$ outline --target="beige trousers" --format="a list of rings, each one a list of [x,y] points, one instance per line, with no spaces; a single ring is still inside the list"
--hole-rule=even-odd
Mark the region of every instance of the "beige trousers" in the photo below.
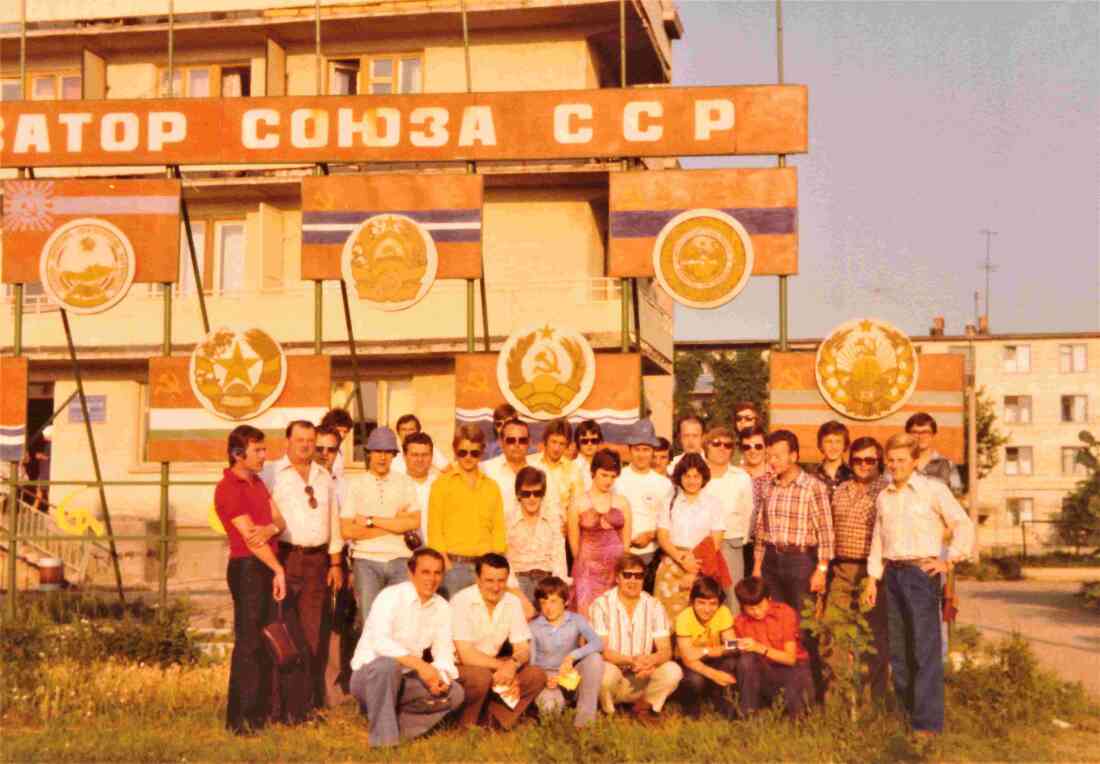
[[[660,712],[666,700],[677,687],[683,675],[680,665],[673,661],[667,661],[656,668],[652,674],[641,679],[631,672],[624,674],[621,668],[606,661],[599,696],[601,709],[609,715],[614,713],[616,703],[632,703],[643,698],[656,712]]]

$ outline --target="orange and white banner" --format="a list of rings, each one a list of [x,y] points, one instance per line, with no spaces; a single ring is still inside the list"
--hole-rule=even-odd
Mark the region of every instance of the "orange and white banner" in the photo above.
[[[0,461],[18,461],[23,458],[26,435],[26,423],[28,380],[28,361],[24,358],[0,357]]]

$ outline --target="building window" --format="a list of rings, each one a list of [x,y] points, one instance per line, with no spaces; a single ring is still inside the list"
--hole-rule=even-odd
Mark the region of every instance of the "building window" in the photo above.
[[[1063,344],[1059,346],[1060,373],[1074,373],[1087,371],[1087,345],[1083,344]]]
[[[1088,472],[1084,465],[1077,461],[1078,454],[1083,451],[1083,447],[1072,446],[1068,447],[1063,447],[1061,451],[1062,474],[1066,476],[1071,476],[1080,477],[1087,476]]]
[[[347,59],[344,60],[329,61],[329,84],[328,95],[358,95],[358,78],[360,63],[358,59]]]
[[[39,101],[62,100],[80,100],[82,96],[82,84],[81,75],[77,72],[52,72],[48,73],[32,73],[27,75],[27,91],[29,99]],[[18,78],[2,80],[2,100],[18,100],[19,96]]]
[[[181,67],[175,67],[172,85],[172,96],[193,98],[210,97],[250,97],[251,73],[250,65],[244,64],[227,64],[225,65],[205,65]],[[168,68],[160,68],[158,72],[158,97],[168,97]]]
[[[195,294],[195,286],[194,269],[191,262],[186,227],[181,224],[180,241],[180,256],[179,275],[177,281],[177,294]],[[192,234],[199,273],[202,277],[206,293],[210,292],[209,286],[210,280],[207,275],[206,260],[206,237],[207,225],[205,221],[197,221],[191,220],[191,226]]]
[[[245,258],[246,252],[245,225],[244,221],[220,221],[215,224],[215,255],[217,264],[215,276],[215,283],[218,291],[225,293],[234,293],[243,291],[245,284]]]
[[[1032,421],[1032,401],[1031,396],[1004,396],[1004,420],[1006,424],[1030,424]]]
[[[1005,475],[1010,476],[1020,476],[1033,474],[1033,466],[1032,447],[1019,446],[1017,447],[1007,447],[1005,453]]]
[[[0,102],[21,100],[21,90],[18,78],[5,78],[0,80]]]
[[[1002,365],[1003,371],[1011,373],[1025,373],[1030,371],[1030,345],[1005,345],[1003,351],[1003,358]]]
[[[1087,422],[1087,395],[1063,395],[1061,398],[1061,421],[1065,423],[1083,423]]]
[[[1013,526],[1019,526],[1024,522],[1029,522],[1033,520],[1033,498],[1029,497],[1015,497],[1007,499],[1007,509],[1012,519]]]
[[[327,94],[334,95],[417,93],[422,92],[422,56],[410,54],[389,54],[359,58],[329,60]]]

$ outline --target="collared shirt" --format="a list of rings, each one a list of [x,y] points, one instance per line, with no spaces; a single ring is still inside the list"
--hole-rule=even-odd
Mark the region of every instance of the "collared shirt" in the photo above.
[[[506,524],[510,524],[515,519],[519,513],[515,490],[515,480],[519,470],[526,466],[526,461],[516,469],[506,460],[505,456],[502,454],[481,464],[481,468],[485,475],[494,480],[500,490],[504,511]],[[548,508],[549,502],[544,499],[544,507]]]
[[[590,606],[589,613],[595,633],[604,641],[605,647],[629,657],[643,656],[655,652],[655,639],[670,637],[670,629],[667,614],[660,602],[646,592],[642,591],[631,616],[619,598],[617,586],[595,599]]]
[[[458,678],[452,634],[452,608],[439,594],[434,594],[427,603],[422,602],[411,581],[384,588],[374,600],[351,662],[352,669],[356,670],[380,657],[394,658],[408,656],[421,657],[425,649],[431,648],[432,665],[451,682]]]
[[[876,514],[876,501],[878,494],[890,483],[885,477],[880,476],[865,484],[855,479],[847,481],[838,487],[833,495],[831,504],[833,515],[835,542],[835,553],[837,557],[852,559],[866,559],[869,553]]]
[[[432,455],[432,470],[441,471],[445,469],[449,466],[449,461],[442,451],[433,448]],[[407,474],[407,464],[403,452],[398,452],[391,463],[391,471],[403,474]]]
[[[512,519],[507,531],[507,557],[513,573],[517,574],[532,570],[545,570],[562,579],[567,577],[566,567],[565,542],[559,525],[555,525],[540,515],[533,524],[522,515]]]
[[[750,476],[753,484],[753,510],[751,524],[750,522],[751,535],[755,538],[755,531],[757,520],[766,505],[768,496],[770,495],[771,488],[774,483],[774,472],[769,468],[760,475],[754,477]]]
[[[671,505],[665,504],[658,509],[657,529],[669,530],[671,544],[679,547],[693,549],[712,533],[723,533],[725,528],[722,517],[722,506],[715,496],[701,492],[694,498],[690,498],[682,491],[677,491]]]
[[[816,546],[819,562],[833,558],[834,536],[831,510],[826,487],[818,480],[800,469],[796,478],[785,485],[776,477],[773,483],[764,509],[757,518],[755,534],[758,543],[754,550],[755,559],[762,559],[765,551],[764,542],[779,545]]]
[[[637,471],[631,466],[626,466],[614,484],[614,492],[625,497],[629,504],[631,512],[631,534],[635,536],[656,530],[659,510],[663,507],[667,508],[672,497],[673,487],[670,479],[651,469],[644,473]],[[631,547],[630,551],[635,554],[648,554],[656,550],[658,544],[654,541],[643,547]]]
[[[491,657],[495,657],[507,640],[513,646],[531,640],[531,634],[519,597],[509,592],[505,592],[490,614],[479,587],[475,584],[460,591],[451,598],[453,636],[456,641],[470,642],[474,648]]]
[[[429,503],[428,545],[439,551],[467,556],[477,556],[490,552],[505,553],[506,539],[503,508],[500,492],[495,482],[479,471],[472,487],[461,470],[455,469],[439,477],[432,486]]]
[[[438,477],[440,473],[433,468],[431,468],[423,480],[418,480],[412,477],[408,478],[413,485],[416,492],[418,505],[420,507],[421,517],[420,533],[422,541],[426,544],[428,536],[428,523],[430,492],[433,484]]]
[[[557,463],[550,463],[542,452],[528,456],[528,464],[541,470],[547,475],[547,494],[544,509],[548,518],[553,522],[555,512],[559,520],[565,517],[570,506],[584,491],[584,483],[579,466],[573,461],[563,456]],[[549,506],[549,513],[545,510]]]
[[[542,614],[534,619],[529,626],[532,637],[532,651],[531,664],[544,670],[550,674],[557,674],[563,660],[567,657],[572,658],[574,664],[593,654],[601,653],[603,646],[603,642],[586,619],[576,612],[565,611],[562,621],[557,625],[552,625]]]
[[[940,557],[946,528],[952,531],[947,553],[947,560],[956,560],[966,557],[972,547],[974,538],[973,524],[948,487],[941,481],[923,476],[914,472],[900,489],[892,482],[883,489],[876,501],[877,510],[868,561],[868,574],[877,580],[883,576],[884,560],[907,560]]]
[[[240,532],[232,522],[233,518],[244,515],[250,517],[256,527],[271,525],[273,517],[269,492],[259,476],[254,474],[247,479],[241,478],[229,468],[223,470],[223,478],[215,488],[215,510],[229,538],[230,558],[242,558],[250,556],[252,553]],[[274,552],[275,544],[273,538],[268,544]]]
[[[341,519],[353,519],[358,516],[392,518],[403,512],[422,512],[413,481],[404,474],[391,471],[381,478],[372,471],[367,472],[349,476],[349,497],[340,513]],[[368,539],[358,539],[352,542],[352,554],[354,558],[385,562],[401,557],[407,557],[411,554],[404,542],[403,534],[388,533]]]
[[[795,610],[786,604],[773,599],[769,604],[768,610],[763,619],[756,619],[743,612],[736,616],[734,623],[735,634],[740,638],[748,637],[769,648],[782,651],[786,643],[794,641],[796,645],[796,662],[807,662],[809,658],[808,654],[801,642],[799,627],[799,617]]]
[[[712,496],[720,503],[724,538],[747,540],[751,534],[751,524],[753,517],[753,479],[740,467],[729,465],[721,476],[713,476],[701,492],[705,495]]]
[[[701,623],[695,613],[693,607],[689,606],[680,612],[675,621],[675,633],[677,637],[691,638],[693,646],[702,647],[721,647],[722,643],[721,634],[733,627],[734,619],[732,613],[727,606],[721,604],[707,623]]]
[[[842,461],[836,471],[835,475],[831,476],[825,471],[824,462],[818,463],[811,472],[812,476],[817,478],[827,487],[830,500],[838,486],[854,478],[854,473],[847,463]]]
[[[582,477],[584,491],[590,490],[592,484],[591,463],[592,462],[579,453],[574,460]]]
[[[314,547],[327,544],[331,555],[342,552],[343,542],[339,528],[338,502],[335,496],[335,487],[333,475],[316,463],[309,464],[308,480],[304,480],[286,455],[272,464],[264,466],[263,479],[287,525],[279,540],[286,543],[306,547]],[[311,507],[307,486],[311,487],[317,506]]]

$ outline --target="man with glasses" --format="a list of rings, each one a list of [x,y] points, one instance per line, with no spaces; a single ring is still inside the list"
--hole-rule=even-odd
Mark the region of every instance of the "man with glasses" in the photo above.
[[[337,590],[343,586],[343,548],[334,480],[329,472],[315,461],[316,429],[312,423],[304,420],[295,420],[286,427],[287,451],[283,457],[264,468],[263,479],[287,525],[279,537],[277,555],[286,573],[287,599],[284,607],[288,620],[300,623],[308,654],[305,666],[305,688],[290,686],[284,687],[287,707],[304,702],[310,709],[324,706],[324,665],[329,639],[328,608],[331,590]]]
[[[413,483],[405,474],[392,472],[391,465],[397,450],[397,437],[389,427],[378,427],[371,432],[366,445],[368,469],[366,473],[354,475],[349,481],[349,497],[340,514],[342,531],[345,538],[352,542],[352,562],[361,617],[365,621],[378,594],[385,588],[408,580],[408,559],[411,552],[405,542],[403,535],[420,527],[421,510]]]
[[[431,488],[440,473],[433,465],[434,443],[430,436],[422,432],[409,434],[403,441],[403,451],[406,467],[406,473],[413,484],[421,512],[420,539],[422,544],[426,543],[428,524],[428,508]]]
[[[322,419],[318,427],[332,429],[336,431],[339,437],[338,446],[342,444],[348,433],[354,429],[354,422],[350,414],[342,408],[335,408],[328,411]],[[331,471],[333,475],[340,477],[344,476],[344,461],[342,452],[338,450]]]
[[[762,426],[763,422],[760,412],[756,405],[749,401],[740,401],[734,404],[732,420],[733,430],[739,436],[752,428]],[[739,464],[742,454],[738,452],[733,460],[733,464]]]
[[[516,477],[522,469],[528,466],[528,452],[530,440],[528,424],[518,419],[506,421],[501,427],[499,440],[503,453],[484,462],[482,468],[485,474],[496,482],[502,497],[506,526],[519,514],[519,508],[516,502],[515,485]]]
[[[732,434],[726,427],[715,427],[707,433],[704,440],[707,465],[710,469],[710,479],[704,487],[702,493],[713,497],[721,504],[724,532],[720,551],[729,571],[731,582],[726,594],[726,600],[735,616],[739,612],[733,592],[734,585],[744,577],[744,562],[743,547],[750,535],[753,515],[753,481],[744,470],[730,462],[736,445]]]
[[[609,715],[614,714],[616,703],[631,703],[635,718],[643,724],[654,724],[667,699],[675,690],[683,676],[682,667],[672,659],[671,630],[665,609],[655,598],[643,591],[646,564],[641,558],[627,553],[616,564],[616,585],[593,601],[589,613],[594,631],[603,641],[604,672],[599,695],[601,708]]]
[[[482,472],[479,464],[485,448],[485,434],[474,424],[461,424],[456,430],[453,441],[455,468],[440,476],[432,487],[429,502],[428,545],[444,554],[446,565],[444,587],[449,597],[476,581],[474,569],[478,557],[491,552],[503,554],[506,548],[506,534],[502,497],[497,483]]]
[[[344,618],[343,614],[353,611],[353,592],[349,587],[350,579],[347,575],[346,565],[342,565],[343,585],[336,590],[327,653],[325,672],[326,705],[331,707],[350,697],[346,692],[349,667],[345,653],[354,645],[350,618]],[[332,471],[340,449],[341,436],[335,427],[317,427],[316,436],[316,462],[333,476],[334,496],[337,506],[337,514],[346,505],[348,497],[347,483],[343,476],[336,476]]]
[[[756,521],[767,498],[774,475],[767,463],[765,448],[766,431],[759,424],[738,433],[740,446],[741,466],[751,478],[753,487],[753,512],[750,524],[750,538],[743,549],[745,570],[752,570],[754,555],[754,536]]]
[[[407,438],[414,434],[422,433],[422,425],[416,414],[408,413],[399,417],[394,425],[398,442],[403,449],[394,459],[391,469],[395,472],[407,474],[406,458],[404,452],[404,444]],[[444,453],[433,451],[431,467],[439,471],[444,471],[450,465]]]
[[[909,417],[905,424],[905,432],[915,438],[919,451],[916,468],[921,475],[939,480],[949,487],[952,493],[957,496],[963,491],[959,473],[954,464],[935,449],[934,443],[938,430],[937,421],[927,412],[919,412]]]
[[[704,427],[702,419],[693,414],[684,417],[680,420],[677,430],[682,452],[671,460],[665,472],[666,476],[671,476],[683,455],[687,453],[696,453],[703,454],[703,439]]]
[[[518,418],[518,412],[512,405],[505,403],[499,405],[494,409],[492,414],[493,428],[492,438],[483,450],[482,458],[485,460],[499,456],[502,452],[502,447],[499,438],[504,423],[510,420]]]
[[[585,491],[590,490],[592,481],[591,468],[591,462],[592,458],[603,442],[602,428],[595,420],[584,420],[576,428],[574,437],[578,452],[575,461],[581,473]]]
[[[882,474],[883,450],[878,441],[870,437],[861,437],[852,442],[849,462],[854,478],[839,485],[832,496],[832,506],[835,540],[835,555],[830,565],[827,604],[845,611],[858,612],[860,592],[868,575],[867,563],[876,516],[876,499],[889,482]],[[889,648],[886,618],[886,597],[880,597],[866,616],[873,638],[875,654],[864,658],[868,670],[867,679],[872,692],[876,698],[884,698],[888,670]],[[840,665],[849,663],[850,657],[830,648],[825,650],[825,658],[835,675]]]
[[[635,423],[625,439],[630,449],[630,464],[624,468],[614,485],[614,491],[627,499],[631,512],[631,543],[628,552],[639,557],[648,565],[652,562],[657,546],[657,519],[660,509],[669,506],[673,490],[672,482],[665,476],[651,469],[652,459],[656,438],[653,425],[647,418]]]

